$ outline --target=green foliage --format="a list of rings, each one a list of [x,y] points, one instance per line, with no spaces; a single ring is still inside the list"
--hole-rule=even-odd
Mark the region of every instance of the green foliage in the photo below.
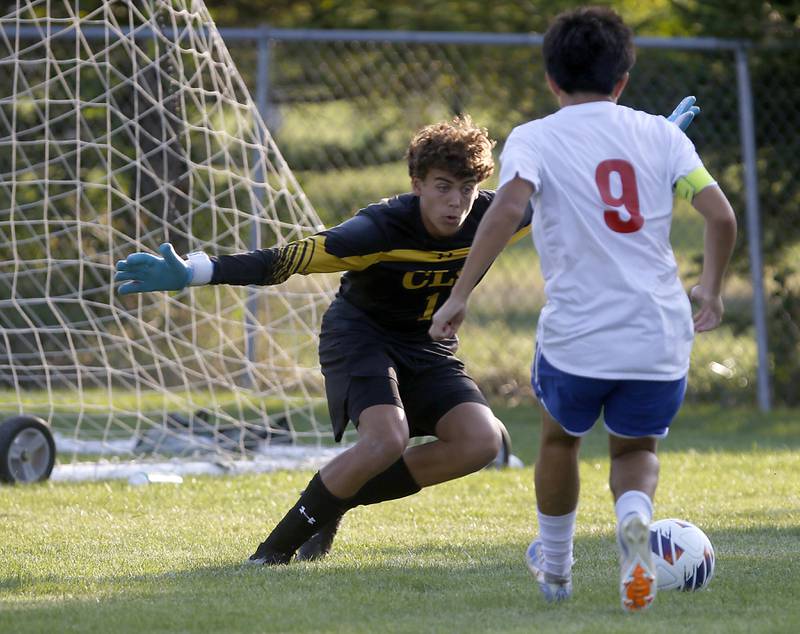
[[[293,103],[293,107],[283,109],[280,126],[272,132],[288,163],[297,171],[313,169],[320,170],[330,169],[332,155],[339,161],[353,167],[362,167],[385,161],[387,157],[402,158],[413,131],[402,136],[398,135],[394,123],[400,115],[398,106],[387,103],[386,108],[376,109],[373,103],[361,103],[343,100],[327,100],[320,103],[315,102]],[[302,98],[296,95],[294,99]]]
[[[242,26],[263,23],[282,28],[362,29],[441,31],[476,31],[500,33],[543,33],[551,19],[561,11],[584,5],[581,0],[540,0],[523,3],[513,0],[505,0],[489,3],[478,0],[439,1],[435,0],[280,0],[266,4],[257,0],[208,0],[207,4],[219,25]],[[685,29],[669,0],[654,0],[644,3],[639,0],[613,0],[599,3],[611,5],[642,35],[685,35]]]
[[[546,26],[548,19],[563,9],[577,5],[577,0],[555,0],[537,7],[509,0],[489,4],[476,0],[442,1],[428,0],[401,0],[392,2],[387,0],[281,0],[267,4],[255,0],[232,0],[224,3],[213,1],[208,3],[218,23],[239,25],[266,22],[273,26],[296,28],[327,28],[484,31],[513,32],[542,31]]]
[[[692,354],[687,393],[687,401],[692,402],[701,401],[724,404],[728,406],[749,404],[755,401],[757,358],[757,351],[752,330],[742,333],[735,333],[729,325],[725,324],[715,331],[699,334],[696,339]]]
[[[789,39],[795,37],[800,31],[800,7],[795,0],[670,0],[676,14],[683,22],[687,30],[694,35],[754,40],[759,41]]]
[[[410,191],[410,181],[405,162],[352,169],[333,170],[321,174],[317,173],[299,172],[295,174],[300,184],[304,189],[310,200],[321,201],[316,210],[325,225],[332,226],[341,222],[352,216],[355,212],[371,203],[393,195]]]
[[[487,3],[477,0],[464,0],[445,2],[433,0],[356,0],[281,0],[265,3],[255,0],[208,0],[207,4],[219,26],[250,26],[262,23],[284,28],[359,29],[441,31],[477,31],[503,33],[543,33],[551,19],[562,11],[587,4],[579,0],[535,0],[525,3],[509,0]],[[796,0],[652,0],[646,3],[639,0],[606,0],[597,4],[609,5],[622,15],[639,36],[710,36],[761,40],[792,38],[800,25]]]

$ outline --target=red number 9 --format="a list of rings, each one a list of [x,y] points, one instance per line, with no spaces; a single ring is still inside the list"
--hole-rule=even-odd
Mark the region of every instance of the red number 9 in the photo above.
[[[628,220],[623,221],[618,210],[608,209],[604,210],[604,219],[607,226],[615,232],[624,233],[631,233],[640,230],[644,224],[644,218],[641,214],[639,206],[638,190],[634,168],[629,162],[621,159],[604,160],[597,166],[595,176],[596,183],[603,202],[612,207],[624,207],[631,216]],[[621,185],[621,195],[615,196],[611,193],[610,182],[610,177],[613,172],[619,174]]]

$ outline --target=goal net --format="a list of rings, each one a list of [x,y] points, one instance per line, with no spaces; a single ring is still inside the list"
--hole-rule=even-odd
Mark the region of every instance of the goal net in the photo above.
[[[278,287],[201,287],[176,293],[149,293],[120,299],[112,281],[116,261],[137,250],[155,251],[161,242],[171,241],[180,254],[195,250],[221,254],[286,243],[320,230],[321,223],[277,149],[202,0],[17,0],[15,7],[0,19],[0,420],[25,413],[42,417],[54,431],[58,456],[54,478],[111,477],[154,464],[200,472],[210,465],[245,469],[308,465],[329,457],[331,449],[316,350],[319,319],[330,300],[335,280],[327,276],[300,277]]]

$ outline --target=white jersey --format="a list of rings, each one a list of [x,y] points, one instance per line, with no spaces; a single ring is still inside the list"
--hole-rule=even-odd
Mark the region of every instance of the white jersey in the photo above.
[[[540,258],[547,300],[538,321],[537,344],[551,365],[566,372],[582,376],[612,379],[676,380],[687,374],[694,332],[690,302],[678,277],[677,266],[669,240],[673,202],[673,187],[678,179],[703,166],[691,142],[677,126],[663,118],[604,101],[568,106],[551,115],[514,128],[501,154],[500,187],[517,175],[534,185],[533,239]]]

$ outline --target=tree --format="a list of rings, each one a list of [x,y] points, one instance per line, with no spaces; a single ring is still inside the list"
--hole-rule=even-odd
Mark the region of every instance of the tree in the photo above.
[[[506,33],[544,32],[550,20],[561,11],[586,4],[578,0],[556,0],[520,2],[516,0],[498,0],[488,3],[482,0],[277,0],[266,3],[261,0],[206,0],[218,25],[247,26],[263,23],[276,27],[297,28],[449,31],[476,31]],[[608,3],[625,16],[638,33],[645,35],[673,35],[678,24],[669,0],[652,0],[645,4],[637,0],[617,0]]]

